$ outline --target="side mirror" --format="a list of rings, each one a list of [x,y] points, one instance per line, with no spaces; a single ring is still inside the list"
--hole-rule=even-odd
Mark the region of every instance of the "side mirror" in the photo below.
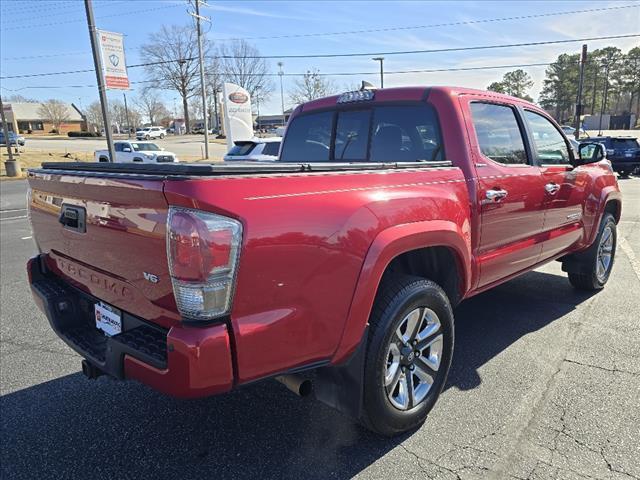
[[[605,158],[605,150],[601,143],[592,142],[580,144],[579,149],[579,155],[578,164],[581,165],[593,163],[601,161]]]
[[[124,147],[123,150],[123,152],[130,153],[132,151],[131,148],[127,147]]]

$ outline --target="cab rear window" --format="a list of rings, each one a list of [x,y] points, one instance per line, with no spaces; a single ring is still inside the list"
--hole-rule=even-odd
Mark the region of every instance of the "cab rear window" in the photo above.
[[[321,162],[325,161],[346,162],[421,162],[440,161],[444,159],[444,154],[439,125],[435,110],[428,104],[379,106],[354,110],[340,110],[306,114],[294,118],[288,128],[281,154],[281,161],[304,162]]]
[[[616,149],[635,149],[640,147],[637,140],[632,138],[626,139],[621,139],[611,138],[611,148]]]

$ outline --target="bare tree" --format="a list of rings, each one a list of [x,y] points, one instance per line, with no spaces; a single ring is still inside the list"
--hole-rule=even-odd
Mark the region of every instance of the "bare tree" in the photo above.
[[[99,131],[103,128],[103,119],[101,105],[99,101],[94,101],[86,108],[84,112],[88,127],[93,127]]]
[[[248,91],[251,97],[257,101],[263,102],[269,96],[273,90],[273,83],[268,76],[269,71],[269,67],[266,61],[262,58],[256,58],[261,55],[258,49],[244,40],[235,40],[219,48],[220,66],[221,74],[224,80],[239,85]]]
[[[169,27],[163,26],[156,32],[149,35],[149,42],[141,47],[141,56],[144,62],[150,64],[145,67],[148,78],[154,83],[153,88],[163,89],[173,89],[178,92],[182,100],[184,119],[189,130],[189,121],[188,100],[199,92],[198,51],[195,30],[190,26],[173,26]],[[205,39],[203,46],[205,57],[210,52],[210,45]]]
[[[306,102],[333,94],[337,89],[336,85],[328,78],[321,76],[319,70],[315,69],[306,72],[303,77],[295,80],[293,91],[289,94],[292,104],[298,104]]]
[[[129,128],[134,127],[140,124],[141,116],[137,110],[130,105],[125,110],[125,106],[123,102],[119,100],[111,100],[109,103],[110,118],[112,123],[116,123],[121,131],[125,127]]]
[[[6,103],[38,103],[38,100],[32,98],[28,98],[18,94],[15,94],[5,98],[4,101]]]
[[[156,92],[151,89],[144,89],[140,95],[134,100],[134,104],[139,108],[143,115],[147,117],[149,122],[153,125],[157,125],[160,119],[169,115],[168,109],[161,100],[157,92]]]
[[[59,133],[61,124],[70,118],[70,111],[66,104],[58,100],[51,99],[42,103],[37,113],[44,119],[49,120],[53,125],[57,133]]]

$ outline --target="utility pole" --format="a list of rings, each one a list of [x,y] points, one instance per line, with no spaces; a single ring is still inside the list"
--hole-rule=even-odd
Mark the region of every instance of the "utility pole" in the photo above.
[[[129,116],[126,94],[127,93],[123,92],[124,102],[125,112],[127,123],[127,129],[128,137],[130,140],[131,136],[131,124]]]
[[[383,65],[384,57],[376,57],[371,60],[378,61],[380,64],[380,88],[384,88],[384,72]]]
[[[203,51],[202,40],[201,20],[210,21],[209,18],[200,16],[200,12],[199,8],[201,1],[205,6],[208,5],[201,0],[194,0],[195,8],[195,14],[190,13],[196,20],[197,35],[198,41],[199,64],[201,88],[202,103],[203,111],[204,140],[205,144],[205,159],[209,159],[209,139],[208,116],[206,93]]]
[[[575,127],[574,136],[577,141],[580,135],[580,123],[583,108],[582,103],[582,96],[584,76],[584,72],[585,66],[587,59],[587,44],[583,44],[582,48],[580,66],[578,89],[575,111]]]
[[[217,87],[214,87],[214,106],[215,126],[217,135],[220,135],[220,126],[218,112],[218,94],[219,92]]]
[[[286,125],[285,117],[284,104],[283,83],[283,77],[284,73],[282,68],[284,64],[282,63],[284,62],[278,62],[277,64],[279,68],[278,74],[280,79],[281,100],[282,118],[282,126]]]
[[[103,71],[102,60],[98,50],[96,35],[96,30],[92,5],[92,0],[84,0],[87,20],[89,30],[95,69],[97,80],[101,106],[107,144],[109,155],[109,162],[115,162],[115,152],[108,109],[106,90],[103,77]]]
[[[5,168],[7,176],[14,177],[21,175],[21,170],[19,162],[14,158],[11,148],[11,143],[9,135],[9,131],[8,126],[5,115],[4,108],[1,97],[0,98],[0,112],[5,142],[9,158],[9,160],[5,162]],[[16,145],[17,148],[17,142]]]

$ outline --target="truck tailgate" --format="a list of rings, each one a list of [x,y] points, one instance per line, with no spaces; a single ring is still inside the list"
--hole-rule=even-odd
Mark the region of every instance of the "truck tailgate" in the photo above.
[[[163,178],[140,179],[133,176],[98,176],[58,173],[30,172],[29,181],[31,192],[29,206],[34,238],[41,252],[47,253],[47,267],[79,288],[120,309],[167,327],[174,325],[179,320],[168,270],[166,250],[166,223],[168,208],[163,192]]]

